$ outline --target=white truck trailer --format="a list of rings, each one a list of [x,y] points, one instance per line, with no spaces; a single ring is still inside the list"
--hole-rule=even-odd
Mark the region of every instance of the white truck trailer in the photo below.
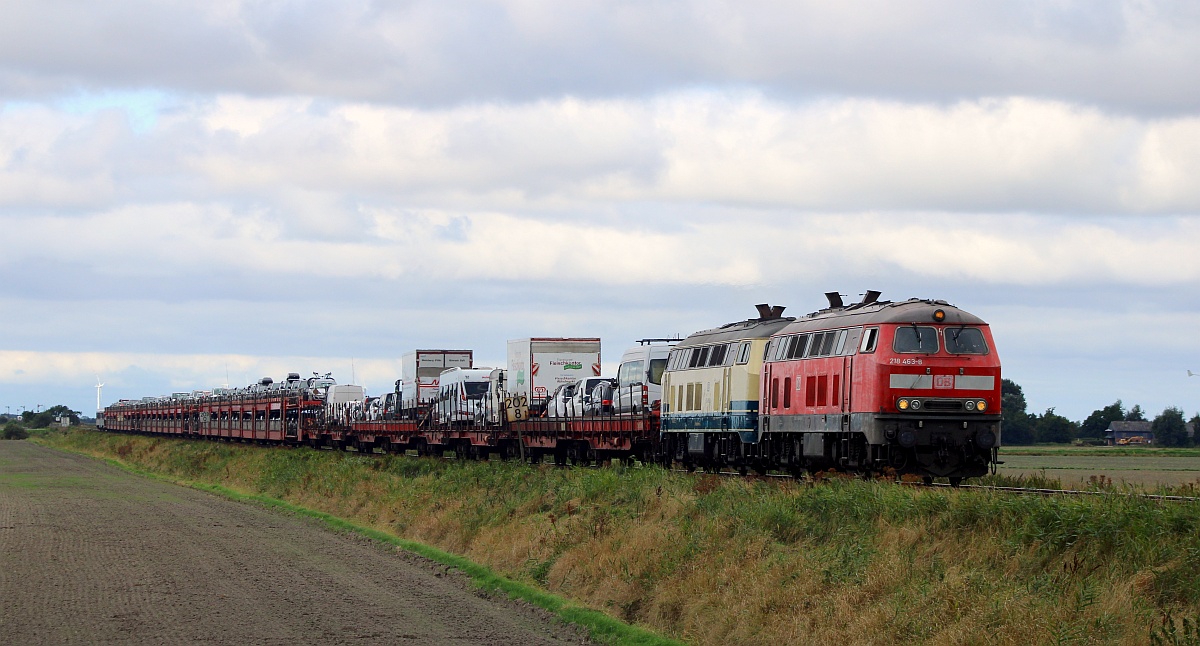
[[[473,368],[473,350],[452,350],[438,349],[436,350],[417,350],[404,354],[402,358],[401,405],[403,409],[412,409],[432,403],[437,396],[439,377],[444,370],[457,367],[467,369]]]
[[[508,341],[507,364],[508,394],[527,396],[531,410],[543,407],[547,398],[559,385],[572,383],[581,377],[601,375],[601,342],[599,338],[528,338]]]

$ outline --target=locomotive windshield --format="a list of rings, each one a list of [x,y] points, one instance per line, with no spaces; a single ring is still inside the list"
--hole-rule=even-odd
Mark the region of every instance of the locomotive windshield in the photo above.
[[[939,351],[938,336],[934,327],[910,325],[897,328],[895,334],[893,346],[894,351],[898,353],[935,353]]]
[[[947,353],[954,354],[987,354],[988,349],[981,330],[977,328],[959,327],[961,328],[947,328],[944,332]]]

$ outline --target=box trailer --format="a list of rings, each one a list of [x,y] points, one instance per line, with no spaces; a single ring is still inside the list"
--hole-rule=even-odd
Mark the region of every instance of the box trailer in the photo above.
[[[539,408],[544,405],[547,398],[559,385],[572,383],[581,377],[601,376],[601,342],[599,338],[528,338],[508,341],[507,377],[509,394],[527,396],[530,408]]]
[[[404,354],[402,358],[401,405],[403,409],[411,409],[430,404],[435,399],[438,388],[439,377],[443,371],[449,368],[473,368],[473,350],[456,350],[436,349],[434,350],[417,350]]]

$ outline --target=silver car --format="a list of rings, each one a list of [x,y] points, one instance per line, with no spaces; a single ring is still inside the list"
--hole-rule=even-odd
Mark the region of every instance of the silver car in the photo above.
[[[610,379],[598,377],[581,378],[570,384],[565,384],[558,387],[547,401],[547,417],[575,417],[598,414],[600,403],[593,399],[593,390],[602,383],[612,382]]]

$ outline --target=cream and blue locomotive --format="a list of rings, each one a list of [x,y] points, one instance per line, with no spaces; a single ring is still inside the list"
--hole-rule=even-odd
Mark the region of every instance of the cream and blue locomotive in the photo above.
[[[661,413],[661,455],[664,461],[680,463],[689,468],[743,464],[743,446],[757,441],[759,423],[760,383],[765,350],[771,336],[795,320],[782,317],[783,307],[772,307],[758,304],[759,317],[692,334],[675,346],[670,353],[663,379],[663,395]]]

